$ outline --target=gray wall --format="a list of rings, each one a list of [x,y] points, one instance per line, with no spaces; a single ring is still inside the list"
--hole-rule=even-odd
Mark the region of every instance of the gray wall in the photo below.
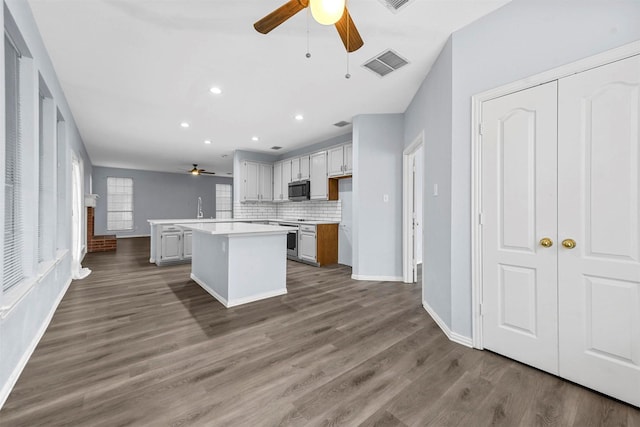
[[[449,38],[429,74],[419,89],[405,113],[405,124],[404,143],[405,147],[412,143],[420,133],[424,131],[423,168],[424,177],[423,188],[423,302],[429,304],[447,325],[451,324],[451,185],[452,85],[452,40]],[[438,197],[433,196],[433,185],[438,184]]]
[[[402,163],[404,114],[374,114],[355,116],[353,124],[353,275],[379,278],[389,280],[402,280]],[[390,198],[388,202],[382,201],[385,194]]]
[[[57,208],[51,215],[57,215],[55,227],[52,231],[58,251],[56,255],[56,264],[39,276],[21,300],[15,302],[11,291],[5,293],[0,290],[0,307],[8,305],[11,298],[13,306],[0,316],[0,407],[5,400],[49,322],[71,279],[71,156],[73,151],[84,163],[84,185],[88,192],[91,163],[38,30],[27,1],[21,0],[5,0],[5,7],[0,10],[0,17],[4,22],[13,21],[24,40],[32,58],[23,58],[28,75],[21,83],[21,87],[29,96],[30,101],[21,106],[24,117],[22,124],[25,144],[25,162],[35,166],[34,171],[24,182],[29,198],[26,227],[33,236],[38,214],[37,171],[38,100],[39,74],[51,93],[54,106],[64,118],[66,125],[62,137],[58,139],[57,156],[58,163],[56,197]],[[0,111],[4,113],[5,104],[4,91],[4,42],[0,48],[0,59],[3,63],[0,67],[0,78],[3,89],[0,93]],[[4,166],[4,119],[0,127],[3,138],[3,146],[0,150],[0,163]],[[4,172],[0,177],[1,198],[4,202]],[[0,238],[0,251],[4,251],[4,234]],[[0,209],[0,221],[4,222],[4,209]],[[27,247],[37,250],[33,242],[27,242]]]
[[[197,198],[202,196],[204,218],[215,217],[215,187],[216,183],[225,184],[233,184],[233,179],[229,177],[221,177],[206,175],[195,176],[185,173],[170,173],[99,167],[94,167],[93,172],[93,192],[99,195],[95,212],[95,235],[115,234],[119,237],[149,235],[150,229],[147,219],[174,219],[195,218],[197,213]],[[134,209],[134,229],[130,231],[118,231],[117,233],[107,230],[107,177],[125,177],[133,179]]]
[[[450,247],[450,263],[425,265],[425,290],[427,301],[454,332],[467,337],[471,336],[471,200],[471,96],[476,94],[640,39],[640,0],[605,1],[549,1],[515,0],[510,3],[453,34],[451,41],[445,48],[407,112],[407,130],[404,143],[412,138],[420,123],[424,123],[427,143],[425,153],[425,263],[433,251],[428,248]],[[434,167],[443,172],[450,167],[451,189],[440,188],[441,199],[434,205],[428,194],[436,177],[430,176]],[[449,122],[438,124],[440,120],[446,120],[449,113],[433,110],[436,102],[451,108],[451,138],[446,138]],[[429,235],[429,227],[445,227],[439,235]],[[449,286],[451,304],[447,304],[446,294]],[[450,143],[450,153],[442,152]],[[450,226],[445,218],[450,212]]]

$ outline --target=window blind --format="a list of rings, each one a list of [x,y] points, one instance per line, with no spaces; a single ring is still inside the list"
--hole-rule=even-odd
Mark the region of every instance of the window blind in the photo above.
[[[4,42],[5,62],[5,157],[4,244],[3,273],[2,290],[6,291],[20,282],[24,277],[24,271],[22,258],[24,230],[23,222],[22,179],[21,165],[22,157],[19,88],[19,53],[5,34]]]
[[[44,128],[43,111],[44,97],[40,92],[39,97],[39,177],[39,189],[38,196],[39,200],[38,207],[38,225],[37,229],[38,245],[38,262],[42,262],[44,259],[44,233],[45,197],[46,193],[45,184],[45,158],[44,135]]]
[[[125,230],[133,230],[133,178],[109,177],[107,179],[107,228],[112,231]]]

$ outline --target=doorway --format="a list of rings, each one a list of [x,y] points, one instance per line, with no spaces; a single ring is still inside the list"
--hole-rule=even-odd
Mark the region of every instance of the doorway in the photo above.
[[[423,228],[422,223],[424,160],[423,146],[424,142],[424,132],[421,132],[418,136],[403,152],[403,282],[408,283],[418,283],[418,274],[422,261]]]
[[[636,405],[640,405],[640,236],[640,54],[539,85],[484,101],[481,106],[480,205],[481,312],[480,322],[483,347]]]
[[[338,181],[339,198],[341,205],[341,221],[339,225],[338,240],[338,263],[343,265],[352,266],[352,195],[352,178],[343,178]]]

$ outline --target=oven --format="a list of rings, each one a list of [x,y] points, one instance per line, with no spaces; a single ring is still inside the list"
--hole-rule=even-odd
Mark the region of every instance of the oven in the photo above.
[[[291,228],[287,235],[287,258],[298,259],[298,236],[299,226],[294,224],[286,223],[279,223],[280,226]]]

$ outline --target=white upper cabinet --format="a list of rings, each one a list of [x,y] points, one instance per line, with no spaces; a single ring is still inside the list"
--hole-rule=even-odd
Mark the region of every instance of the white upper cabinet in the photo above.
[[[352,174],[353,168],[352,144],[348,144],[344,146],[344,161],[345,171],[344,169],[345,174],[350,175]]]
[[[259,187],[258,183],[259,177],[259,163],[244,161],[242,169],[242,191],[241,200],[242,202],[251,201],[259,201]]]
[[[273,167],[272,165],[248,161],[243,162],[242,173],[241,202],[254,201],[271,201],[273,197]]]
[[[323,151],[322,152],[316,153],[310,156],[310,199],[323,200],[328,200],[328,188],[327,165],[327,152]]]
[[[328,173],[329,177],[338,177],[352,174],[352,144],[346,144],[346,145],[335,147],[328,150]]]
[[[273,166],[269,164],[259,164],[259,191],[260,201],[273,201]]]
[[[292,176],[291,180],[292,182],[310,179],[310,156],[303,156],[291,159],[291,168]]]
[[[276,162],[273,167],[273,202],[280,202],[284,200],[283,187],[284,189],[283,182],[283,176],[282,172],[283,166],[283,162]]]

